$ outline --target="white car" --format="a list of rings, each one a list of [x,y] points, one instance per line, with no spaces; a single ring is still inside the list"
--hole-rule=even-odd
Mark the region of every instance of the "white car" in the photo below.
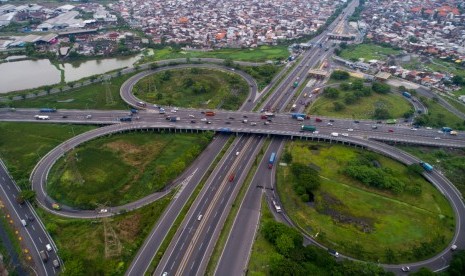
[[[319,131],[313,131],[313,134],[319,134]]]
[[[208,120],[206,118],[202,118],[201,120],[202,122],[206,122]]]
[[[355,130],[351,128],[348,129],[349,132],[353,132]]]
[[[170,111],[173,113],[175,113],[178,112],[174,109]]]
[[[52,251],[52,248],[50,244],[46,244],[46,249],[48,252]]]
[[[330,122],[327,123],[328,126],[332,126],[333,124]]]
[[[250,125],[252,126],[256,126],[258,124],[255,122],[251,122]]]
[[[433,138],[436,140],[440,140],[442,138],[438,137]]]
[[[347,133],[341,133],[342,136],[348,137],[350,135]]]
[[[431,127],[426,127],[427,130],[431,130],[433,128]]]
[[[200,221],[202,219],[203,215],[201,214],[199,214],[197,220]]]
[[[414,131],[418,130],[415,128],[410,128],[410,130]]]
[[[189,115],[189,118],[195,118],[195,116],[193,115]]]

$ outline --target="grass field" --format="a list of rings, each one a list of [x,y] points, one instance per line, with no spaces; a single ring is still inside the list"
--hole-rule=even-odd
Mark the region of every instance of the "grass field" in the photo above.
[[[190,69],[185,69],[165,71],[147,77],[139,81],[134,87],[134,95],[143,100],[149,102],[164,105],[173,105],[182,107],[201,108],[219,108],[233,110],[237,110],[244,101],[248,94],[249,88],[245,80],[233,73],[216,70],[194,68]]]
[[[464,121],[449,111],[439,104],[432,100],[428,99],[427,101],[422,101],[427,103],[428,109],[428,116],[430,119],[430,126],[435,127],[439,127],[448,126],[456,129],[463,130],[465,129]]]
[[[364,43],[364,44],[353,45],[349,45],[347,48],[342,50],[340,56],[345,59],[350,60],[358,60],[362,58],[366,61],[373,59],[380,60],[386,60],[388,55],[395,55],[400,53],[402,51],[391,49],[393,48],[388,48],[373,44],[368,44]]]
[[[201,152],[210,140],[211,135],[206,133],[194,135],[184,134],[180,135],[136,132],[102,138],[91,141],[69,152],[52,167],[48,180],[47,189],[50,196],[58,201],[70,206],[87,209],[94,209],[101,204],[105,206],[117,206],[137,200],[154,192],[162,190],[167,184],[181,173]]]
[[[261,46],[256,48],[244,49],[222,49],[211,51],[184,51],[175,49],[168,47],[161,49],[155,49],[153,55],[146,57],[140,61],[143,63],[161,60],[181,58],[209,58],[230,59],[239,61],[262,62],[269,60],[280,60],[285,59],[290,55],[286,45],[281,46]]]
[[[123,275],[132,260],[148,234],[170,201],[172,194],[165,197],[137,210],[120,215],[113,218],[86,220],[65,218],[56,216],[45,212],[39,208],[38,212],[45,223],[46,228],[52,236],[58,247],[60,256],[63,260],[66,268],[66,275]]]
[[[271,262],[271,258],[278,253],[272,244],[266,240],[262,232],[260,229],[257,232],[256,238],[253,244],[249,262],[248,265],[248,271],[247,275],[252,275],[256,276],[263,275],[270,275],[269,266]],[[267,220],[274,219],[272,214],[268,207],[266,200],[262,196],[262,203],[260,221],[260,227]]]
[[[76,135],[95,128],[94,126],[68,125],[29,123],[18,123],[0,122],[0,156],[5,162],[10,172],[21,188],[30,188],[28,180],[31,172],[35,165],[43,156],[60,143]]]
[[[401,149],[408,152],[433,165],[436,169],[441,170],[450,181],[456,186],[463,196],[465,196],[465,149],[444,148],[440,149],[437,148],[405,146],[397,146]]]
[[[374,111],[377,106],[382,106],[388,109],[392,118],[398,118],[402,117],[404,113],[408,111],[413,107],[401,96],[397,94],[391,93],[385,95],[376,93],[372,93],[371,96],[360,98],[356,103],[349,105],[345,105],[345,109],[341,111],[335,111],[334,109],[333,102],[338,101],[344,101],[341,99],[335,100],[321,97],[310,106],[306,111],[310,114],[317,114],[323,116],[327,116],[344,118],[363,119],[372,119]],[[343,95],[344,91],[339,94]]]
[[[292,142],[286,146],[292,153],[294,162],[308,164],[318,169],[323,184],[315,193],[315,202],[311,204],[303,203],[295,193],[292,187],[292,178],[288,167],[279,167],[277,187],[284,209],[297,224],[311,235],[318,235],[318,241],[347,255],[364,260],[397,263],[422,260],[412,252],[424,242],[436,253],[445,248],[454,234],[454,223],[452,210],[445,198],[430,184],[419,176],[413,177],[408,175],[405,166],[390,159],[378,155],[374,155],[382,168],[389,168],[396,173],[397,178],[408,185],[419,185],[422,191],[421,195],[416,196],[406,193],[396,195],[389,192],[368,187],[340,172],[350,160],[361,154],[359,150],[339,145],[315,144],[300,142]],[[389,249],[393,252],[392,256],[388,256]]]
[[[113,109],[124,109],[128,108],[128,105],[122,101],[119,94],[121,85],[134,74],[128,74],[112,79],[108,83],[102,82],[92,84],[74,89],[68,92],[61,92],[44,96],[38,97],[34,99],[29,99],[11,102],[14,107],[37,108],[50,107],[64,109],[102,109],[106,110]]]

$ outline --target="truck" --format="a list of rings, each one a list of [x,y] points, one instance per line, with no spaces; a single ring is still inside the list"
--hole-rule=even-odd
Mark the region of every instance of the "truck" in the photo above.
[[[397,120],[395,119],[388,119],[387,121],[386,119],[386,124],[396,124],[397,122]]]
[[[55,108],[41,108],[39,111],[43,113],[53,113],[57,111]]]
[[[296,88],[299,84],[298,80],[297,82],[296,80],[293,84],[293,88]]]
[[[273,151],[272,153],[269,160],[268,167],[270,169],[272,168],[275,161],[276,155],[275,151],[274,153]]]
[[[131,122],[132,120],[132,118],[130,117],[123,117],[118,119],[120,120],[118,121],[125,122]]]
[[[171,116],[169,119],[171,122],[175,122],[180,121],[180,117]]]
[[[215,112],[211,111],[206,111],[205,114],[207,116],[215,116]]]
[[[452,128],[448,127],[442,127],[442,131],[446,133],[448,133],[452,131]]]
[[[411,94],[408,92],[405,91],[401,94],[407,98],[411,98]]]
[[[320,88],[315,88],[312,92],[312,94],[318,94],[320,92]]]
[[[311,125],[302,125],[301,128],[302,131],[309,131],[313,132],[316,131],[316,127]]]
[[[48,120],[51,118],[48,116],[40,115],[36,115],[33,117],[37,120]]]
[[[264,115],[268,117],[266,118],[272,118],[276,115],[272,112],[264,112]]]
[[[39,252],[41,258],[44,263],[46,263],[48,260],[48,255],[46,251],[44,250],[43,250]]]
[[[221,133],[231,133],[232,132],[230,128],[220,128],[219,131]]]
[[[291,117],[294,119],[297,119],[299,117],[306,119],[307,117],[307,115],[303,113],[291,113]]]
[[[433,170],[433,166],[432,166],[428,163],[424,162],[420,162],[420,164],[426,171],[431,172]]]

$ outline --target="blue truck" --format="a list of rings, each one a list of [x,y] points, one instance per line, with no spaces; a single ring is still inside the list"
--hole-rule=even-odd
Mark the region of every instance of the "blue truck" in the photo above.
[[[121,122],[131,122],[132,120],[132,118],[130,117],[123,117],[119,119]]]
[[[231,133],[232,132],[230,128],[220,128],[219,131],[221,133]]]
[[[446,133],[448,133],[452,131],[452,128],[448,127],[442,127],[442,131]]]
[[[432,166],[428,163],[424,162],[420,162],[420,164],[426,171],[431,172],[433,170],[433,166]]]
[[[408,92],[405,91],[401,94],[407,98],[411,98],[411,94]]]
[[[271,169],[272,168],[275,161],[276,155],[275,151],[274,153],[273,151],[270,157],[268,165],[269,169]]]
[[[296,119],[300,117],[304,119],[308,118],[307,117],[307,115],[303,113],[291,113],[291,117],[294,119]]]
[[[52,113],[58,111],[54,108],[42,108],[38,111],[45,113]]]

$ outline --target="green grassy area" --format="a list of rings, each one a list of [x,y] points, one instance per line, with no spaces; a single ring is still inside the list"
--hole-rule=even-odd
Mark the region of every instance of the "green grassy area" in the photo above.
[[[279,255],[275,248],[270,242],[266,240],[262,231],[261,230],[263,225],[266,220],[274,220],[273,216],[264,197],[262,197],[260,221],[259,224],[259,231],[257,231],[256,238],[252,247],[252,251],[250,257],[248,265],[248,275],[252,275],[256,276],[261,275],[270,275],[269,266],[274,255]]]
[[[5,162],[11,174],[21,188],[31,188],[28,180],[33,168],[40,159],[53,148],[62,142],[74,136],[95,128],[94,126],[72,125],[37,123],[0,122],[0,156]]]
[[[244,49],[237,48],[221,49],[210,51],[185,51],[168,47],[161,49],[155,49],[153,55],[146,57],[139,62],[143,63],[161,60],[181,58],[211,58],[228,59],[240,61],[260,62],[264,62],[268,60],[281,60],[285,59],[290,55],[286,45],[281,45],[279,46],[261,46],[256,48]]]
[[[106,110],[115,109],[125,109],[129,106],[123,101],[122,101],[119,94],[121,85],[134,74],[127,74],[112,79],[107,82],[103,82],[95,83],[74,89],[68,92],[61,92],[31,99],[10,102],[13,107],[36,108],[50,107],[62,109],[102,109]]]
[[[286,212],[300,227],[311,235],[317,236],[318,241],[347,255],[364,260],[386,263],[397,263],[417,261],[431,256],[445,248],[454,234],[454,225],[453,212],[446,199],[429,183],[418,175],[413,176],[407,173],[407,168],[398,162],[376,154],[344,146],[299,142],[292,142],[286,146],[292,154],[294,162],[306,164],[318,170],[322,181],[320,188],[314,194],[315,202],[305,204],[294,191],[289,167],[279,167],[277,177],[278,192]],[[388,169],[395,173],[397,179],[406,185],[420,187],[421,195],[415,195],[405,192],[397,194],[369,187],[346,175],[342,171],[350,161],[362,155],[377,159],[382,168]],[[424,247],[431,251],[425,252]],[[421,256],[417,252],[421,252]]]
[[[458,110],[463,113],[465,114],[465,104],[462,103],[449,97],[443,97],[443,98]]]
[[[234,73],[217,70],[195,68],[187,69],[172,70],[160,72],[141,79],[134,87],[133,91],[135,96],[145,101],[165,105],[174,105],[182,107],[201,108],[219,108],[233,110],[237,110],[248,95],[249,88],[246,81]]]
[[[184,171],[187,166],[197,157],[211,140],[211,133],[195,134],[174,134],[144,133],[136,132],[110,136],[90,141],[70,151],[52,167],[48,180],[47,191],[51,197],[64,204],[85,209],[93,209],[100,205],[109,206],[117,206],[137,200],[154,192],[162,190],[167,184]]]
[[[372,119],[374,112],[377,107],[386,107],[392,118],[398,118],[402,117],[404,113],[412,109],[411,105],[401,96],[393,93],[385,94],[372,93],[371,96],[359,98],[355,104],[345,105],[344,109],[340,111],[335,111],[333,103],[337,100],[324,97],[320,97],[308,107],[306,112],[310,114],[315,114],[323,116],[327,116],[344,118],[363,119]],[[341,91],[339,98],[342,98],[345,92]]]
[[[340,54],[341,57],[347,60],[358,60],[362,58],[366,61],[373,59],[380,60],[386,60],[388,55],[396,55],[400,53],[400,50],[395,50],[391,48],[384,47],[374,44],[368,43],[359,44],[349,45],[347,48],[342,50]]]
[[[465,196],[465,150],[456,148],[439,148],[404,146],[398,146],[399,148],[412,154],[418,157],[422,160],[429,163],[435,167],[435,169],[442,171],[449,180],[456,186],[463,196]]]
[[[56,216],[39,209],[38,212],[44,222],[47,229],[54,240],[58,248],[60,256],[64,262],[66,268],[65,275],[123,275],[136,253],[164,210],[171,200],[171,194],[137,210],[125,213],[112,218],[86,220],[78,219],[73,219]]]
[[[230,136],[228,140],[225,144],[220,152],[216,157],[212,164],[208,169],[204,176],[191,195],[173,224],[156,254],[147,270],[148,273],[153,274],[160,261],[172,240],[174,236],[185,217],[191,206],[194,202],[200,192],[203,188],[207,180],[217,165],[231,145],[234,142],[235,138],[234,136]]]
[[[205,274],[206,275],[214,275],[214,273],[220,257],[225,246],[234,222],[242,202],[257,170],[257,169],[264,154],[264,149],[267,149],[271,141],[270,140],[266,140],[262,147],[260,153],[256,156],[255,161],[252,166],[248,173],[246,178],[233,204],[226,220],[224,224],[219,237],[209,261]]]
[[[420,100],[427,105],[428,109],[428,116],[427,114],[428,121],[427,125],[440,128],[440,127],[447,126],[460,130],[464,130],[465,128],[464,121],[455,115],[433,100],[431,99],[421,99]]]

